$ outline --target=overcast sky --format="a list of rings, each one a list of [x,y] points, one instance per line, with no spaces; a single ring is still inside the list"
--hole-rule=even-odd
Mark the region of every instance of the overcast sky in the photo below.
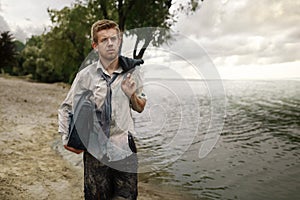
[[[173,28],[203,46],[219,70],[221,74],[228,78],[260,77],[272,76],[276,78],[300,78],[300,31],[299,27],[300,21],[300,1],[296,0],[262,0],[258,1],[242,0],[206,0],[198,11],[192,15],[188,16],[182,15],[178,18],[178,22]],[[32,34],[41,34],[50,24],[47,8],[55,8],[60,9],[66,6],[70,6],[74,0],[0,0],[0,31],[10,30],[17,39],[23,40]],[[249,71],[250,66],[253,70]]]

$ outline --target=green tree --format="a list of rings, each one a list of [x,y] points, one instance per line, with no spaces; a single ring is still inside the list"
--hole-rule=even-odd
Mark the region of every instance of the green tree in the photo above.
[[[10,31],[5,31],[7,32],[2,32],[0,38],[0,69],[2,72],[9,73],[11,74],[15,65],[17,65],[17,58],[16,60],[17,52],[16,47],[15,45],[13,36],[8,32]]]
[[[20,59],[22,62],[22,69],[20,70],[22,75],[31,75],[34,80],[36,80],[36,70],[37,66],[36,61],[40,56],[41,53],[42,39],[43,36],[32,36],[32,37],[28,39],[25,46],[21,52]]]
[[[141,31],[132,31],[128,34],[133,34],[137,36],[134,48],[133,55],[134,58],[142,58],[146,49],[151,42],[155,46],[156,46],[171,38],[168,31],[172,25],[176,22],[176,16],[181,12],[189,13],[195,11],[199,6],[199,0],[190,0],[179,4],[177,9],[171,12],[171,7],[175,4],[173,0],[126,0],[85,0],[91,13],[91,15],[95,17],[95,20],[105,18],[114,20],[118,22],[121,31],[126,34],[127,30],[146,27],[159,27],[159,29],[153,28],[147,29],[147,32]],[[138,52],[138,46],[140,42],[143,43],[141,48]]]
[[[36,79],[36,70],[37,66],[36,61],[39,57],[40,53],[40,49],[38,47],[29,45],[25,47],[25,48],[22,52],[22,57],[24,58],[23,67],[23,71],[25,75],[31,74],[33,79]]]
[[[55,10],[48,10],[53,25],[50,32],[47,34],[45,36],[44,44],[48,45],[42,50],[49,55],[49,58],[52,63],[54,67],[55,71],[62,75],[62,81],[72,82],[73,79],[81,63],[84,59],[91,49],[91,44],[89,40],[89,31],[91,22],[89,20],[89,10],[83,5],[79,4],[75,4],[73,8],[66,7],[59,11]]]
[[[59,72],[55,70],[51,61],[50,60],[48,55],[44,49],[46,48],[47,44],[44,40],[45,40],[45,36],[43,35],[39,35],[41,36],[32,36],[27,42],[25,47],[21,53],[21,58],[23,62],[22,65],[22,75],[31,75],[34,80],[45,82],[54,82],[61,81],[63,77],[59,73]]]
[[[170,0],[125,0],[77,0],[71,8],[66,7],[60,10],[48,10],[52,23],[51,30],[43,36],[43,43],[41,49],[41,55],[46,55],[51,63],[52,69],[61,81],[72,82],[73,79],[84,59],[91,50],[90,26],[96,21],[104,18],[113,20],[118,22],[121,30],[125,34],[132,34],[137,36],[133,54],[133,58],[142,58],[146,49],[151,42],[155,47],[170,38],[168,31],[173,24],[176,23],[176,15],[180,12],[184,12],[188,13],[197,10],[199,3],[195,0],[190,0],[183,4],[178,5],[178,8],[171,12],[174,1]],[[140,34],[134,31],[126,32],[126,30],[143,27],[159,27],[164,29],[149,28],[146,33]],[[138,45],[143,42],[142,47],[138,52]]]
[[[19,53],[20,52],[25,48],[25,44],[18,40],[16,40],[15,39],[14,44],[16,48],[16,51]]]
[[[22,67],[24,60],[22,57],[21,53],[25,47],[25,43],[24,45],[21,41],[17,40],[13,42],[15,43],[14,44],[16,48],[17,54],[16,56],[17,64],[13,67],[12,71],[12,75],[23,75],[23,71]]]

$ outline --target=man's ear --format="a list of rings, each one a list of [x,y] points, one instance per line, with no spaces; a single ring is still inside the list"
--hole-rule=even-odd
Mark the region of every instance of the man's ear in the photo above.
[[[97,51],[98,50],[97,45],[98,47],[98,44],[94,42],[92,42],[92,48]]]
[[[122,44],[123,36],[124,35],[120,33],[119,36],[119,46]]]
[[[117,46],[118,46],[120,52],[121,45],[122,43],[122,39],[119,39]]]

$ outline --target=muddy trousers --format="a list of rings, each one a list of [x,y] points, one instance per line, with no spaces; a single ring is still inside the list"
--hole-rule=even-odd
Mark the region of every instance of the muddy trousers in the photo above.
[[[101,162],[95,158],[88,152],[84,152],[84,192],[85,200],[136,200],[138,195],[137,182],[138,177],[137,174],[137,157],[135,153],[123,160],[111,162],[108,162],[106,157]]]

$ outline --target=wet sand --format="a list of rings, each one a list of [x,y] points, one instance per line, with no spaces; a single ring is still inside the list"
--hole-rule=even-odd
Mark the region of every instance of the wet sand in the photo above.
[[[0,157],[0,199],[3,200],[7,199],[11,200],[18,199],[54,199],[75,200],[83,199],[83,169],[81,165],[72,163],[68,161],[68,156],[78,156],[68,152],[62,155],[54,145],[55,141],[59,141],[59,135],[57,132],[57,109],[59,105],[65,97],[70,86],[61,83],[49,84],[31,82],[26,80],[13,77],[0,77],[0,78],[0,146],[1,150]],[[159,186],[154,186],[140,182],[139,185],[139,200],[156,199],[184,199],[184,197],[173,192],[159,190]]]

